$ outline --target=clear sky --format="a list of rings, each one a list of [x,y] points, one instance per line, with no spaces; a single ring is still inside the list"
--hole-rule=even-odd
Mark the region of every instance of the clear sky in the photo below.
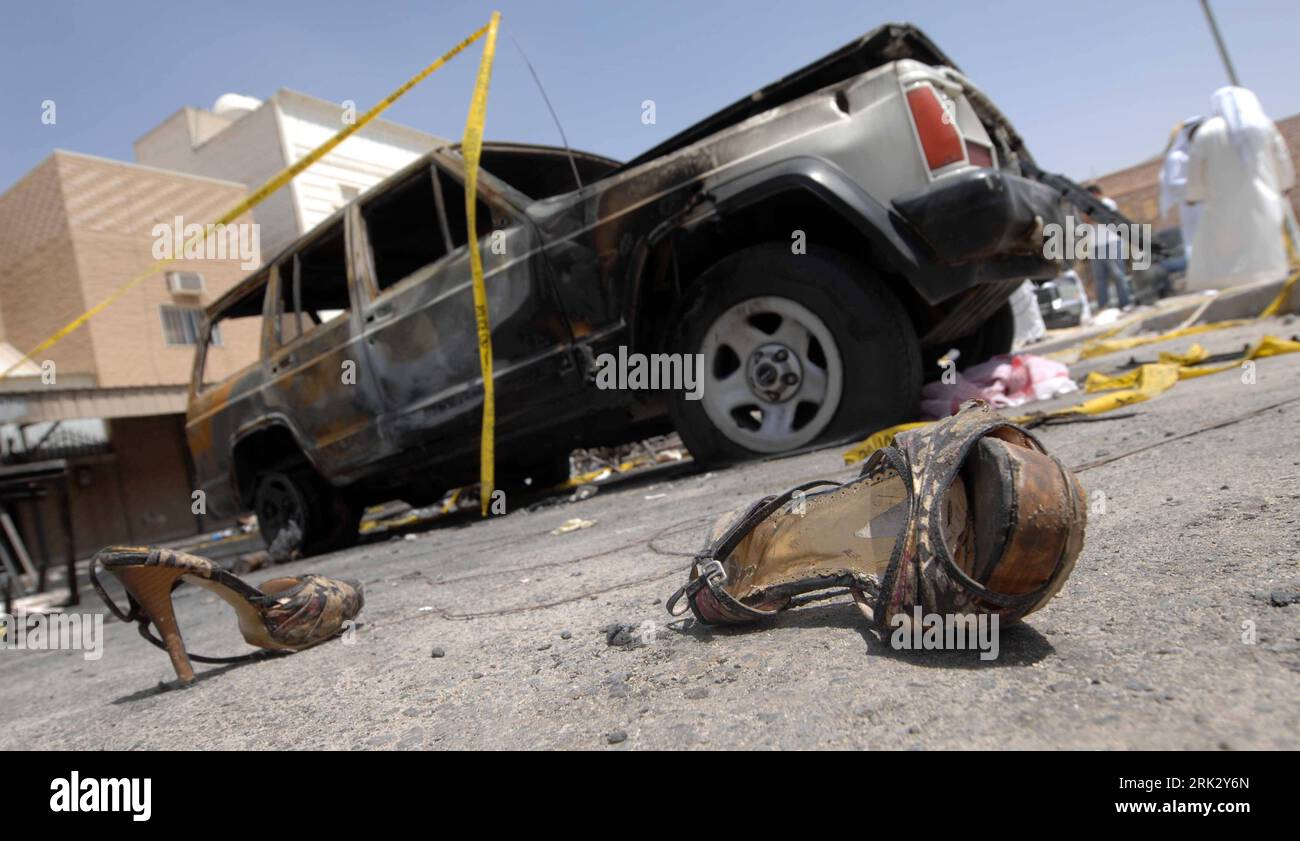
[[[183,105],[209,107],[220,94],[233,91],[264,98],[283,86],[334,101],[352,99],[362,111],[486,20],[493,7],[503,12],[503,29],[488,107],[488,138],[557,143],[557,133],[510,37],[518,38],[543,80],[574,147],[628,159],[700,118],[886,21],[909,21],[918,24],[1012,119],[1043,166],[1083,179],[1138,162],[1160,152],[1175,121],[1207,109],[1210,93],[1227,80],[1197,0],[1093,0],[1083,3],[941,0],[799,0],[777,3],[748,0],[601,2],[503,0],[495,5],[465,0],[331,0],[198,3],[2,0],[0,27],[0,191],[5,189],[56,148],[132,161],[132,142]],[[1295,0],[1215,0],[1214,7],[1242,83],[1255,90],[1274,119],[1300,112],[1300,3]],[[448,137],[460,137],[481,47],[476,46],[416,88],[385,115],[393,120]],[[642,125],[640,105],[644,99],[656,100],[657,124]],[[42,101],[56,102],[56,125],[41,124]]]

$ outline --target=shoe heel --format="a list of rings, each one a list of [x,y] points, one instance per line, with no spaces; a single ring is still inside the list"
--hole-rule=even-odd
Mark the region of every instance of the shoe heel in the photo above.
[[[194,682],[195,676],[176,621],[171,592],[176,581],[186,570],[164,567],[127,566],[114,570],[126,589],[159,631],[181,684],[188,685]]]

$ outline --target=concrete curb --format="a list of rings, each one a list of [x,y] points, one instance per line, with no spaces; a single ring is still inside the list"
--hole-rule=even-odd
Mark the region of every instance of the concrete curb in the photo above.
[[[1081,329],[1025,347],[1023,351],[1041,355],[1071,348],[1118,328],[1113,338],[1132,336],[1144,333],[1160,333],[1195,325],[1234,319],[1255,318],[1279,295],[1286,278],[1244,285],[1224,290],[1214,297],[1186,296],[1170,300],[1170,305],[1157,311],[1141,314],[1107,325]],[[1288,299],[1278,314],[1300,312],[1300,282],[1292,288]]]

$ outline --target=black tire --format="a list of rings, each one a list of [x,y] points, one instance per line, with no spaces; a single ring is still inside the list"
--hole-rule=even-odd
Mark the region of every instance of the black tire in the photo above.
[[[963,370],[986,361],[997,355],[1009,353],[1013,346],[1015,333],[1014,312],[1010,299],[992,314],[978,330],[940,349],[939,353],[945,353],[952,347],[960,352],[957,362],[958,369]]]
[[[281,470],[269,471],[259,475],[254,493],[253,506],[263,540],[270,549],[283,530],[296,523],[297,537],[289,535],[279,548],[284,555],[296,551],[305,556],[320,554],[356,543],[362,507],[331,486],[307,466]]]
[[[835,251],[815,251],[797,256],[784,244],[755,246],[722,259],[699,278],[699,294],[681,315],[669,349],[682,354],[697,354],[717,344],[719,318],[736,319],[737,305],[756,306],[761,301],[791,301],[820,321],[819,331],[828,333],[843,370],[838,396],[829,389],[802,430],[797,426],[799,413],[807,414],[805,403],[793,408],[795,431],[811,440],[784,447],[787,451],[870,432],[916,418],[921,380],[921,354],[914,327],[898,298],[865,266]],[[716,401],[709,410],[707,386],[703,398],[692,401],[682,389],[671,391],[670,415],[683,441],[698,463],[720,464],[772,454],[789,437],[774,436],[760,448],[742,440],[747,409],[732,412],[736,427],[722,426],[709,415],[719,413]],[[768,406],[798,402],[810,380],[795,375],[792,395],[758,405],[752,435],[761,436]],[[815,336],[808,341],[804,373],[821,358],[828,376],[834,359]],[[765,389],[752,372],[763,346],[740,364],[746,388]],[[719,346],[714,359],[703,360],[714,376],[730,380],[732,373],[721,374],[731,363]],[[759,321],[766,314],[748,315],[742,307],[740,316],[765,333]],[[778,316],[777,328],[784,330],[784,316]],[[706,343],[706,334],[713,328],[715,336]]]

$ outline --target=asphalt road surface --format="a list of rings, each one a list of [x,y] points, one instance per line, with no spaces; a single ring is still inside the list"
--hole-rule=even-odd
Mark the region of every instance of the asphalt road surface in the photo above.
[[[0,748],[763,748],[1300,748],[1300,400],[1300,377],[1300,354],[1258,361],[1253,385],[1232,372],[1186,381],[1125,417],[1044,428],[1041,437],[1069,466],[1120,456],[1079,475],[1094,503],[1083,554],[1061,595],[1019,627],[1002,629],[999,658],[982,662],[975,652],[896,652],[869,633],[852,603],[842,598],[787,613],[763,629],[719,630],[669,625],[662,601],[683,581],[689,557],[716,515],[811,477],[848,478],[839,448],[715,472],[679,467],[606,487],[589,499],[483,521],[463,521],[254,574],[251,581],[312,571],[362,580],[367,593],[362,625],[351,636],[296,655],[234,666],[197,666],[200,678],[194,687],[175,692],[168,657],[107,616],[103,658],[87,662],[80,652],[0,650]],[[244,651],[231,610],[208,593],[189,586],[175,596],[188,648],[217,655]],[[1195,337],[1213,353],[1236,349],[1265,331],[1288,336],[1300,331],[1292,317]],[[1108,356],[1076,368],[1114,370],[1130,358],[1152,361],[1159,350],[1183,350],[1193,339]],[[642,645],[611,646],[603,629],[615,622],[651,630]],[[589,528],[550,534],[570,517],[594,522]],[[100,609],[92,592],[84,609]]]

